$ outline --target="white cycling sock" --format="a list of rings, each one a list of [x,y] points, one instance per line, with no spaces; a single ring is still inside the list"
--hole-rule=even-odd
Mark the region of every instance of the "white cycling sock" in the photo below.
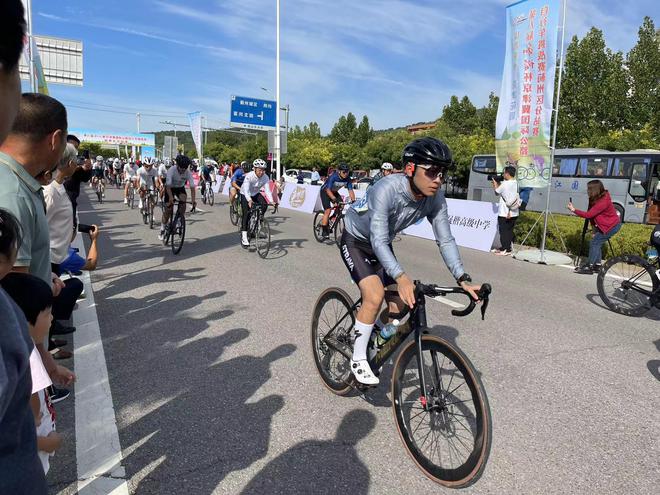
[[[373,324],[369,324],[363,323],[356,319],[354,330],[356,338],[354,343],[353,358],[354,361],[365,360],[367,359],[366,353],[372,329],[373,329]]]

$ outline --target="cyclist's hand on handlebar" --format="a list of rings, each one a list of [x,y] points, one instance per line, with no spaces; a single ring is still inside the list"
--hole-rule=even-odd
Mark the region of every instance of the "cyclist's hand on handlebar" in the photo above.
[[[480,300],[478,293],[478,292],[481,288],[481,286],[473,285],[471,285],[467,282],[461,282],[460,286],[469,293],[473,300],[478,301]]]
[[[396,279],[399,297],[412,309],[415,304],[415,287],[413,281],[404,273]]]

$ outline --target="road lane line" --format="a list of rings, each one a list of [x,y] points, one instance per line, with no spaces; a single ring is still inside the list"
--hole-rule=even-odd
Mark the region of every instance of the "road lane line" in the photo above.
[[[100,330],[89,272],[85,271],[80,278],[84,283],[86,297],[78,301],[78,308],[73,314],[73,322],[77,329],[74,335],[75,370],[77,378],[75,389],[75,420],[78,493],[82,495],[110,494],[115,495],[129,495],[128,487],[125,477],[125,470],[122,464],[122,455]],[[80,234],[73,243],[80,251],[80,256],[87,257],[82,238]]]

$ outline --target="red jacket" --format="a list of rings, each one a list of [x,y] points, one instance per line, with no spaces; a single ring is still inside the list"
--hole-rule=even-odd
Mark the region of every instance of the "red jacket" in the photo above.
[[[576,215],[590,220],[592,224],[596,226],[602,233],[606,234],[613,228],[620,223],[620,220],[616,210],[611,200],[610,194],[606,191],[603,197],[596,201],[592,207],[587,211],[575,210],[574,212]]]

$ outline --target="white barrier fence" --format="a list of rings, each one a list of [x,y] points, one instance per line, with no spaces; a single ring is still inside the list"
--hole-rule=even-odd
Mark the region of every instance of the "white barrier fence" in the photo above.
[[[483,251],[490,251],[497,232],[497,205],[492,203],[452,199],[447,199],[450,227],[458,245]],[[311,214],[322,209],[320,198],[320,186],[305,184],[286,183],[281,202],[281,207]],[[404,230],[404,234],[435,240],[431,224],[425,218]],[[365,191],[354,190],[357,200],[365,195]],[[342,188],[339,192],[341,196],[348,196],[348,191]]]

